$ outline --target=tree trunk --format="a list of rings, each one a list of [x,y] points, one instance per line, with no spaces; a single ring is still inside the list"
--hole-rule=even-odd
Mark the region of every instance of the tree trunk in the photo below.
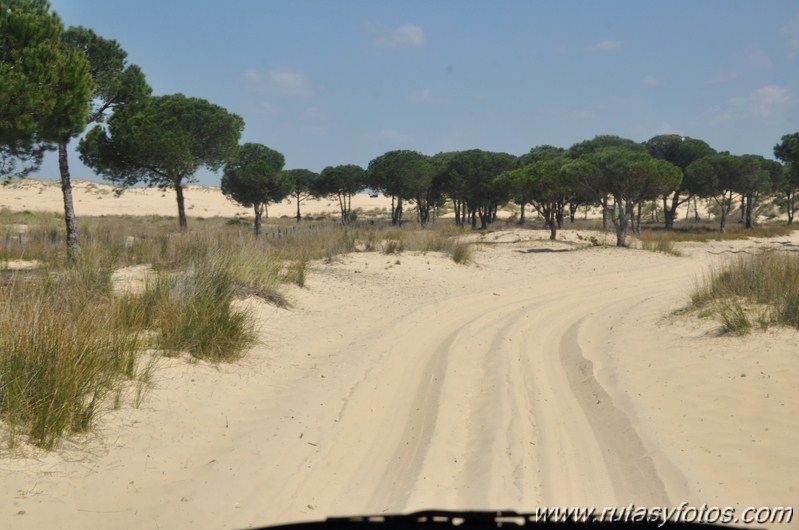
[[[490,217],[490,207],[478,207],[478,213],[480,220],[480,229],[483,230],[487,229],[489,223]]]
[[[730,195],[729,201],[724,194],[722,196],[721,202],[714,198],[719,205],[721,210],[720,221],[720,232],[723,233],[726,231],[726,222],[727,214],[731,206],[732,198]]]
[[[400,194],[397,197],[395,214],[392,217],[393,225],[399,225],[401,226],[403,218],[403,198]]]
[[[792,225],[794,218],[795,197],[795,193],[788,192],[786,195],[787,203],[788,225]]]
[[[518,221],[518,225],[524,225],[526,220],[525,217],[525,211],[526,203],[527,202],[523,201],[521,203],[520,216]]]
[[[746,200],[745,195],[742,194],[741,197],[741,207],[740,205],[741,215],[740,222],[741,224],[745,223],[746,207]]]
[[[80,252],[77,225],[73,202],[71,180],[68,164],[67,151],[67,140],[65,139],[58,144],[58,156],[61,185],[63,196],[66,231],[67,254],[69,259],[75,259]]]
[[[253,204],[255,218],[254,225],[254,230],[256,239],[260,237],[262,232],[262,225],[261,221],[263,210],[263,206],[259,203]]]
[[[602,220],[603,230],[607,230],[607,218],[608,204],[607,197],[603,197],[601,201],[602,209]]]
[[[296,220],[298,224],[301,220],[300,203],[300,194],[296,194],[297,203]]]
[[[175,180],[175,188],[177,199],[178,210],[179,218],[179,226],[181,231],[185,231],[187,228],[187,221],[185,211],[185,205],[183,191],[183,187],[179,180]]]
[[[612,221],[616,232],[617,240],[617,246],[622,247],[626,246],[626,233],[630,217],[626,210],[626,206],[620,197],[614,197],[614,208],[612,217]]]
[[[640,235],[641,231],[642,209],[642,202],[638,203],[637,213],[637,217],[635,223],[635,233],[639,235]]]
[[[694,221],[698,223],[700,220],[699,212],[698,210],[697,199],[696,195],[693,196],[694,210],[694,214],[695,218]]]
[[[750,194],[746,194],[745,215],[745,228],[749,229],[753,229],[753,224],[752,215],[754,200],[753,196]]]
[[[665,195],[663,198],[663,206],[665,229],[668,230],[673,230],[675,211],[667,207],[667,199]]]
[[[627,224],[626,220],[619,219],[616,225],[617,247],[626,247],[626,224]]]

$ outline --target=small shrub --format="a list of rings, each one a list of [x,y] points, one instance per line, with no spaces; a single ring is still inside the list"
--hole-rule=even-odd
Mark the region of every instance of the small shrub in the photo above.
[[[679,250],[675,249],[673,242],[668,239],[658,238],[653,241],[651,240],[641,240],[641,249],[653,252],[658,252],[675,256],[681,256],[682,254]]]
[[[722,322],[724,331],[730,333],[740,335],[746,334],[752,329],[752,324],[747,316],[745,306],[738,300],[724,300],[719,305],[718,312]]]
[[[121,380],[135,373],[140,346],[137,335],[125,333],[116,319],[114,299],[73,280],[80,272],[67,270],[49,274],[45,278],[16,280],[1,293],[14,301],[13,305],[4,303],[0,311],[0,412],[8,425],[9,439],[13,445],[18,434],[27,434],[32,442],[45,448],[52,448],[64,433],[85,431],[90,428],[105,395],[117,386]]]
[[[402,239],[390,239],[383,242],[383,254],[396,254],[401,253],[404,249],[404,245]]]
[[[473,253],[473,249],[472,245],[466,242],[458,241],[453,244],[451,251],[451,256],[454,262],[458,264],[464,264],[469,262],[472,258]]]
[[[198,265],[192,272],[171,276],[168,281],[168,297],[160,299],[156,312],[157,326],[159,333],[158,348],[174,354],[186,351],[196,358],[217,361],[231,361],[239,358],[243,352],[255,342],[255,334],[251,316],[244,310],[234,308],[232,304],[236,293],[236,284],[233,277],[227,269],[227,261],[220,257]]]
[[[691,308],[705,310],[709,308],[720,317],[726,330],[737,333],[747,333],[753,324],[747,315],[747,311],[759,311],[759,316],[755,319],[761,328],[766,328],[771,324],[787,325],[799,329],[799,254],[775,251],[765,252],[740,257],[727,263],[707,276],[700,285],[697,285],[691,295]]]

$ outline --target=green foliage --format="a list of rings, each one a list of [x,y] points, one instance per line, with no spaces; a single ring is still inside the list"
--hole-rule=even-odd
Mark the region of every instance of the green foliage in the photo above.
[[[256,236],[260,235],[262,208],[270,203],[279,202],[286,198],[292,190],[293,182],[289,175],[281,171],[284,164],[284,155],[261,144],[247,143],[239,148],[235,156],[226,164],[221,182],[221,192],[241,205],[254,208],[255,216],[255,232]]]
[[[313,196],[316,188],[316,181],[320,178],[319,174],[310,170],[300,168],[298,169],[283,170],[284,177],[290,181],[292,190],[291,194],[296,203],[297,207],[296,220],[299,222],[301,218],[300,206],[303,201]]]
[[[161,293],[168,293],[167,298],[160,298],[157,310],[156,323],[159,333],[158,348],[172,354],[188,352],[194,357],[214,361],[230,361],[239,358],[244,351],[255,343],[255,335],[251,317],[245,310],[233,308],[233,301],[237,291],[237,285],[227,257],[220,255],[212,255],[195,266],[188,274],[173,275],[166,279],[167,289],[160,289]]]
[[[46,149],[71,131],[82,131],[85,126],[85,118],[93,85],[89,64],[79,52],[63,45],[63,26],[58,16],[50,11],[49,3],[43,0],[1,0],[0,5],[0,176],[22,176],[37,168]]]
[[[667,161],[678,167],[684,172],[691,163],[701,158],[716,153],[705,141],[674,134],[666,134],[653,137],[645,143],[646,148],[650,155],[654,158]]]
[[[135,65],[127,65],[127,54],[115,40],[104,39],[96,34],[91,29],[80,27],[70,27],[64,32],[65,45],[79,52],[89,62],[91,75],[94,81],[94,89],[89,99],[90,107],[86,120],[87,124],[103,122],[106,110],[119,108],[137,103],[150,95],[151,91],[140,68]]]
[[[692,294],[692,308],[699,309],[710,307],[722,320],[726,330],[738,333],[746,333],[751,327],[751,313],[760,312],[755,320],[760,321],[762,327],[772,324],[786,325],[799,329],[799,254],[771,251],[741,257],[728,263],[711,274]]]
[[[244,123],[242,119],[220,107],[200,98],[189,98],[181,94],[147,98],[142,104],[125,112],[115,113],[108,121],[108,129],[96,127],[89,131],[78,147],[82,161],[116,184],[126,187],[141,183],[153,186],[168,187],[190,181],[195,172],[202,166],[214,171],[221,168],[235,152]]]
[[[461,204],[471,213],[473,225],[479,217],[481,229],[485,229],[494,219],[498,206],[510,199],[511,190],[497,184],[495,177],[517,166],[517,158],[507,153],[485,151],[477,149],[470,150],[436,155],[439,160],[437,164],[436,186],[457,203]]]
[[[642,201],[654,199],[678,188],[682,179],[682,173],[678,167],[666,161],[653,159],[642,145],[631,141],[612,136],[599,136],[593,139],[575,145],[570,151],[572,155],[580,155],[579,160],[591,165],[576,167],[576,185],[591,193],[601,201],[607,196],[611,196],[618,211],[609,212],[616,230],[618,247],[626,245],[626,234],[629,221],[629,213]]]
[[[500,178],[510,178],[512,182],[511,187],[519,196],[530,202],[543,217],[547,226],[551,229],[551,239],[555,239],[558,226],[563,216],[563,210],[574,193],[576,186],[574,178],[574,173],[563,170],[566,165],[574,162],[562,156],[542,156],[536,161],[532,162],[521,168],[506,174]],[[547,150],[543,152],[554,155],[554,151]]]
[[[330,196],[338,199],[342,224],[348,224],[351,220],[351,197],[365,188],[367,184],[366,171],[358,165],[349,164],[336,166],[329,166],[323,169],[319,178],[315,182],[315,195],[322,197]]]
[[[777,158],[783,162],[784,166],[783,170],[773,178],[773,185],[775,190],[783,194],[786,200],[786,208],[788,215],[788,221],[790,225],[793,222],[795,210],[795,202],[797,193],[799,193],[799,132],[791,134],[784,135],[780,144],[775,145],[774,149],[774,153]]]
[[[594,154],[604,149],[613,148],[636,152],[646,152],[646,148],[642,145],[632,140],[613,135],[598,135],[591,139],[576,143],[569,148],[567,153],[571,158],[578,159]]]
[[[137,363],[141,345],[137,335],[126,333],[117,315],[116,300],[110,296],[110,260],[101,253],[86,252],[76,261],[54,266],[43,272],[40,278],[18,278],[0,286],[0,296],[14,303],[0,305],[0,413],[6,424],[11,444],[15,443],[17,434],[26,434],[34,444],[51,449],[65,432],[80,432],[90,428],[105,396],[125,379],[138,376]]]
[[[221,168],[235,153],[244,123],[240,117],[203,99],[187,97],[181,94],[146,98],[142,103],[113,114],[109,120],[107,128],[96,126],[87,133],[78,146],[81,160],[107,179],[125,188],[139,183],[162,187],[174,187],[178,195],[179,220],[182,229],[186,226],[185,212],[182,199],[182,186],[184,182],[191,182],[196,171],[202,167],[215,171]]]
[[[431,158],[415,151],[405,150],[395,150],[386,153],[370,161],[367,171],[367,176],[369,188],[397,198],[395,210],[392,214],[392,223],[396,224],[402,222],[402,199],[409,199],[414,201],[420,214],[421,225],[425,226],[429,220],[429,209],[438,198],[438,191],[434,186],[434,178],[436,166]]]
[[[675,249],[673,242],[670,238],[664,237],[653,237],[641,240],[641,248],[648,251],[657,252],[677,256],[681,256],[682,254],[679,250]]]
[[[562,148],[549,145],[540,145],[530,149],[530,150],[527,154],[520,156],[518,162],[520,167],[523,167],[529,164],[545,160],[549,160],[561,157],[566,154],[566,150]]]
[[[725,153],[719,153],[696,160],[688,166],[687,171],[692,187],[689,191],[699,196],[712,198],[720,209],[720,231],[725,232],[727,217],[732,207],[733,196],[737,193],[743,193],[761,186],[765,187],[764,181],[769,177],[761,171],[758,160],[750,156],[736,156]]]

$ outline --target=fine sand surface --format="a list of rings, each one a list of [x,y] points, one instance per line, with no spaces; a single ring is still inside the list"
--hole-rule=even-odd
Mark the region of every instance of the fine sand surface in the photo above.
[[[128,406],[103,415],[97,432],[48,454],[30,449],[0,459],[1,520],[15,528],[242,528],[340,515],[393,513],[422,509],[512,509],[529,512],[537,506],[675,506],[685,501],[697,506],[799,505],[799,332],[779,328],[742,337],[720,336],[717,322],[670,314],[685,305],[692,285],[709,267],[733,256],[728,252],[774,244],[774,240],[680,245],[683,258],[629,249],[579,247],[578,233],[563,231],[564,242],[547,242],[548,232],[515,230],[488,234],[471,264],[460,266],[440,255],[357,253],[310,265],[306,288],[287,287],[292,309],[279,309],[255,300],[244,301],[256,314],[262,341],[238,364],[220,365],[161,359],[152,390],[139,410]]]
[[[122,191],[108,184],[76,179],[72,181],[73,203],[77,216],[126,215],[157,215],[177,217],[176,193],[173,189],[143,188],[133,188]],[[20,179],[0,181],[0,209],[7,208],[13,211],[44,211],[63,212],[63,197],[59,182],[53,180]],[[193,217],[209,217],[220,216],[233,217],[237,215],[253,217],[252,209],[240,206],[222,194],[219,187],[202,185],[187,185],[184,189],[186,215]],[[309,199],[301,203],[301,215],[339,214],[339,206],[336,200],[320,199]],[[390,200],[382,196],[372,197],[366,194],[357,194],[352,201],[352,209],[360,208],[367,212],[376,209],[390,208]],[[295,217],[297,203],[287,200],[281,203],[268,205],[268,217]]]

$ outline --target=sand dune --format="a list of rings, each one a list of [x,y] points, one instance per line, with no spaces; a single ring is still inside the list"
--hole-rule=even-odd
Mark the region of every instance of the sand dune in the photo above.
[[[0,516],[15,528],[236,528],[360,513],[400,512],[426,508],[531,510],[537,506],[673,506],[685,501],[697,506],[795,505],[799,494],[799,332],[779,328],[742,338],[718,335],[716,322],[670,314],[687,302],[687,291],[722,251],[771,243],[766,241],[682,245],[684,258],[616,248],[578,248],[574,232],[564,231],[564,242],[547,242],[548,231],[514,231],[489,234],[472,264],[462,267],[439,255],[358,253],[310,266],[306,289],[288,288],[293,307],[287,311],[248,299],[259,320],[261,343],[240,364],[219,366],[162,359],[153,390],[141,408],[107,412],[97,433],[50,454],[9,455],[0,460],[2,496],[7,499]]]
[[[116,215],[122,213],[129,215],[157,215],[177,217],[177,205],[174,189],[133,188],[122,191],[112,185],[77,179],[72,181],[74,206],[77,216]],[[0,209],[63,212],[63,199],[59,182],[52,180],[21,179],[0,181]],[[232,217],[238,215],[252,217],[251,209],[243,207],[226,198],[217,186],[187,185],[184,190],[186,214],[191,217],[210,217],[219,216]],[[302,215],[317,215],[325,213],[337,214],[340,208],[335,200],[319,199],[308,199],[301,204]],[[365,211],[390,207],[390,200],[382,196],[371,197],[367,194],[358,194],[353,198],[352,209],[361,208]],[[281,203],[268,205],[269,217],[296,216],[296,204],[288,199]]]

